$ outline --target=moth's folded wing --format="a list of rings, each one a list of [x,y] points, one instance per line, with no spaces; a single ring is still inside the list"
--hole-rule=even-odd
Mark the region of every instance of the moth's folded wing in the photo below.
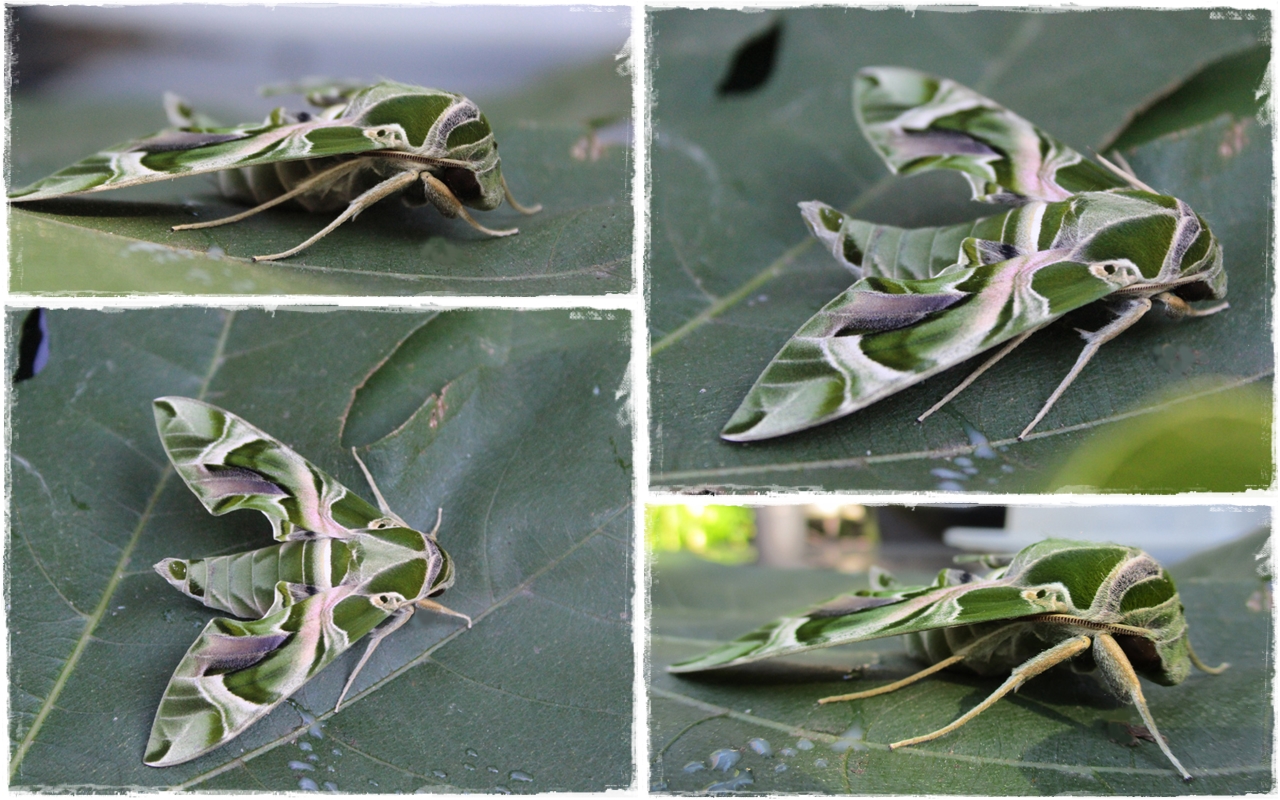
[[[169,766],[191,760],[229,741],[265,715],[389,615],[346,587],[326,590],[294,603],[284,582],[277,584],[277,603],[263,619],[249,622],[220,618],[211,620],[185,655],[170,680],[158,707],[143,762],[151,766]]]
[[[900,67],[871,67],[860,71],[854,80],[854,111],[863,133],[892,171],[906,174],[935,169],[951,169],[963,173],[972,187],[974,199],[990,202],[1017,203],[1029,200],[1061,201],[1076,193],[1128,186],[1128,182],[1093,162],[999,104],[951,80]]]
[[[957,225],[908,229],[868,222],[851,217],[818,200],[799,203],[803,218],[812,233],[841,265],[858,277],[883,277],[898,280],[919,280],[937,276],[944,270],[957,264],[962,244],[966,239],[995,240],[1001,238],[1008,212]]]
[[[297,529],[332,538],[348,538],[351,530],[364,528],[383,515],[380,511],[279,441],[234,414],[201,401],[180,397],[161,397],[152,404],[161,441],[179,475],[211,513],[218,515],[244,508],[259,510],[271,520],[277,541],[287,539]]]
[[[1123,278],[1085,264],[1063,260],[1067,251],[1043,251],[916,281],[863,278],[818,312],[785,345],[764,370],[720,435],[730,441],[751,441],[779,436],[813,427],[856,411],[1072,310],[1099,299],[1121,288]]]
[[[43,200],[70,194],[104,191],[172,179],[179,177],[295,160],[352,154],[383,149],[390,146],[370,139],[361,128],[344,121],[317,119],[302,123],[283,119],[277,122],[253,123],[235,127],[207,130],[166,129],[146,137],[124,142],[94,154],[34,183],[9,193],[9,199],[16,202]]]
[[[998,579],[978,579],[969,582],[927,587],[905,587],[900,589],[841,596],[797,616],[782,618],[698,657],[670,666],[667,670],[674,673],[694,672],[732,666],[827,647],[940,628],[1018,618],[1052,611],[1058,608],[1065,593],[1061,586],[1047,587],[1045,592],[1026,592],[1023,587]]]

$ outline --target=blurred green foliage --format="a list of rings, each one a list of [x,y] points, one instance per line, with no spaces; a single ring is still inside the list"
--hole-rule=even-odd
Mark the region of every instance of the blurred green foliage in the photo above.
[[[651,552],[674,552],[685,550],[708,560],[724,564],[740,564],[755,562],[757,554],[751,543],[755,532],[755,519],[753,510],[747,507],[710,505],[699,507],[676,505],[659,505],[646,507],[646,541]]]
[[[1272,421],[1272,397],[1267,387],[1249,385],[1173,405],[1162,413],[1133,417],[1095,433],[1073,452],[1047,486],[1062,491],[1114,491],[1172,493],[1188,490],[1235,492],[1271,486],[1273,478],[1271,425]]]

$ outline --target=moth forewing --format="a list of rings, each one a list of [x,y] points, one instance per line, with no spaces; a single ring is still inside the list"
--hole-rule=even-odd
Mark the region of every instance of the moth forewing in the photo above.
[[[944,570],[932,586],[878,588],[844,595],[793,617],[784,617],[709,652],[667,667],[672,673],[689,673],[738,665],[825,647],[905,634],[909,655],[930,665],[894,683],[854,693],[822,698],[820,703],[860,700],[895,691],[947,668],[962,668],[987,676],[1009,676],[987,699],[948,725],[925,735],[892,743],[892,748],[930,741],[963,726],[1008,693],[1057,664],[1091,654],[1105,682],[1117,696],[1133,704],[1158,742],[1162,742],[1138,681],[1140,675],[1167,687],[1183,682],[1192,666],[1215,675],[1227,667],[1207,668],[1191,649],[1182,603],[1171,578],[1155,560],[1137,548],[1049,538],[1019,552],[1009,564],[980,577],[961,570]],[[1184,779],[1192,777],[1163,742],[1160,748]]]
[[[1195,309],[1188,302],[1222,299],[1227,291],[1220,246],[1205,222],[1184,201],[1157,192],[1117,167],[1099,166],[998,104],[954,82],[903,68],[877,67],[860,71],[854,82],[854,111],[862,132],[892,171],[906,174],[938,169],[958,171],[968,180],[976,200],[1015,206],[1001,213],[959,225],[910,230],[856,220],[817,200],[799,203],[808,229],[858,281],[799,328],[757,380],[720,434],[729,441],[752,441],[793,433],[845,416],[1002,343],[1009,343],[941,401],[918,417],[924,420],[1027,337],[1071,311],[1096,302],[1107,303],[1117,318],[1096,331],[1082,333],[1086,343],[1073,367],[1018,436],[1028,436],[1104,344],[1134,324],[1158,301],[1175,317],[1204,316],[1226,309],[1226,303]]]
[[[399,193],[408,204],[432,204],[443,216],[461,219],[488,236],[507,236],[517,229],[495,230],[479,224],[465,209],[493,210],[506,199],[520,214],[535,214],[541,206],[524,207],[514,200],[503,176],[495,138],[487,119],[472,100],[455,93],[385,81],[361,88],[339,87],[341,91],[308,93],[308,100],[322,109],[318,114],[273,111],[264,122],[219,128],[176,95],[165,96],[166,113],[175,127],[113,146],[9,195],[12,202],[29,202],[68,195],[104,191],[202,173],[219,173],[219,187],[230,199],[256,204],[252,209],[226,218],[174,226],[174,231],[205,228],[236,222],[289,200],[312,211],[344,210],[333,222],[299,246],[254,260],[274,260],[298,253],[384,197]]]
[[[177,396],[156,399],[154,408],[160,439],[176,471],[211,513],[220,514],[245,507],[263,512],[271,522],[277,543],[245,553],[201,559],[165,558],[154,569],[179,591],[211,608],[249,620],[215,618],[209,622],[174,672],[157,711],[144,761],[151,766],[167,766],[193,759],[229,741],[271,710],[364,636],[370,642],[338,697],[336,710],[380,641],[405,623],[417,607],[471,619],[430,599],[452,586],[456,572],[436,537],[442,514],[429,534],[414,530],[390,509],[362,461],[355,459],[372,484],[381,509],[374,507],[283,444],[233,414],[203,402]]]

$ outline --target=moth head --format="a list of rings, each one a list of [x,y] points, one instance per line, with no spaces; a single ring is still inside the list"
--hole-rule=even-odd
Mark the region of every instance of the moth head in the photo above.
[[[481,210],[492,210],[501,204],[505,195],[500,165],[495,158],[492,164],[479,168],[450,166],[443,169],[440,178],[450,189],[458,200],[467,206]]]
[[[1090,273],[1102,280],[1115,286],[1121,288],[1143,280],[1143,276],[1137,265],[1127,258],[1117,258],[1090,264],[1089,269]]]
[[[390,591],[383,591],[371,595],[369,599],[374,606],[385,611],[394,611],[407,604],[406,598],[398,592]]]
[[[387,123],[365,128],[363,132],[364,136],[374,142],[388,149],[404,150],[410,147],[407,135],[402,125],[395,123]]]

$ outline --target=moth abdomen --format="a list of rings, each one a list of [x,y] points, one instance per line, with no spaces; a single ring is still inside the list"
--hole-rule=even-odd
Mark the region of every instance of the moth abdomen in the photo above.
[[[245,205],[259,205],[286,194],[317,175],[355,157],[351,156],[331,157],[286,161],[225,170],[216,174],[219,192],[226,198]],[[290,199],[286,204],[311,212],[325,212],[343,209],[354,199],[377,184],[382,176],[378,167],[385,162],[375,159],[366,159],[362,166]]]
[[[232,555],[190,560],[166,559],[155,565],[155,570],[179,591],[209,607],[243,618],[263,617],[276,601],[275,588],[278,581],[288,583],[295,598],[313,594],[313,590],[341,584],[347,574],[351,559],[350,547],[344,542],[327,538],[303,541],[290,541]]]

